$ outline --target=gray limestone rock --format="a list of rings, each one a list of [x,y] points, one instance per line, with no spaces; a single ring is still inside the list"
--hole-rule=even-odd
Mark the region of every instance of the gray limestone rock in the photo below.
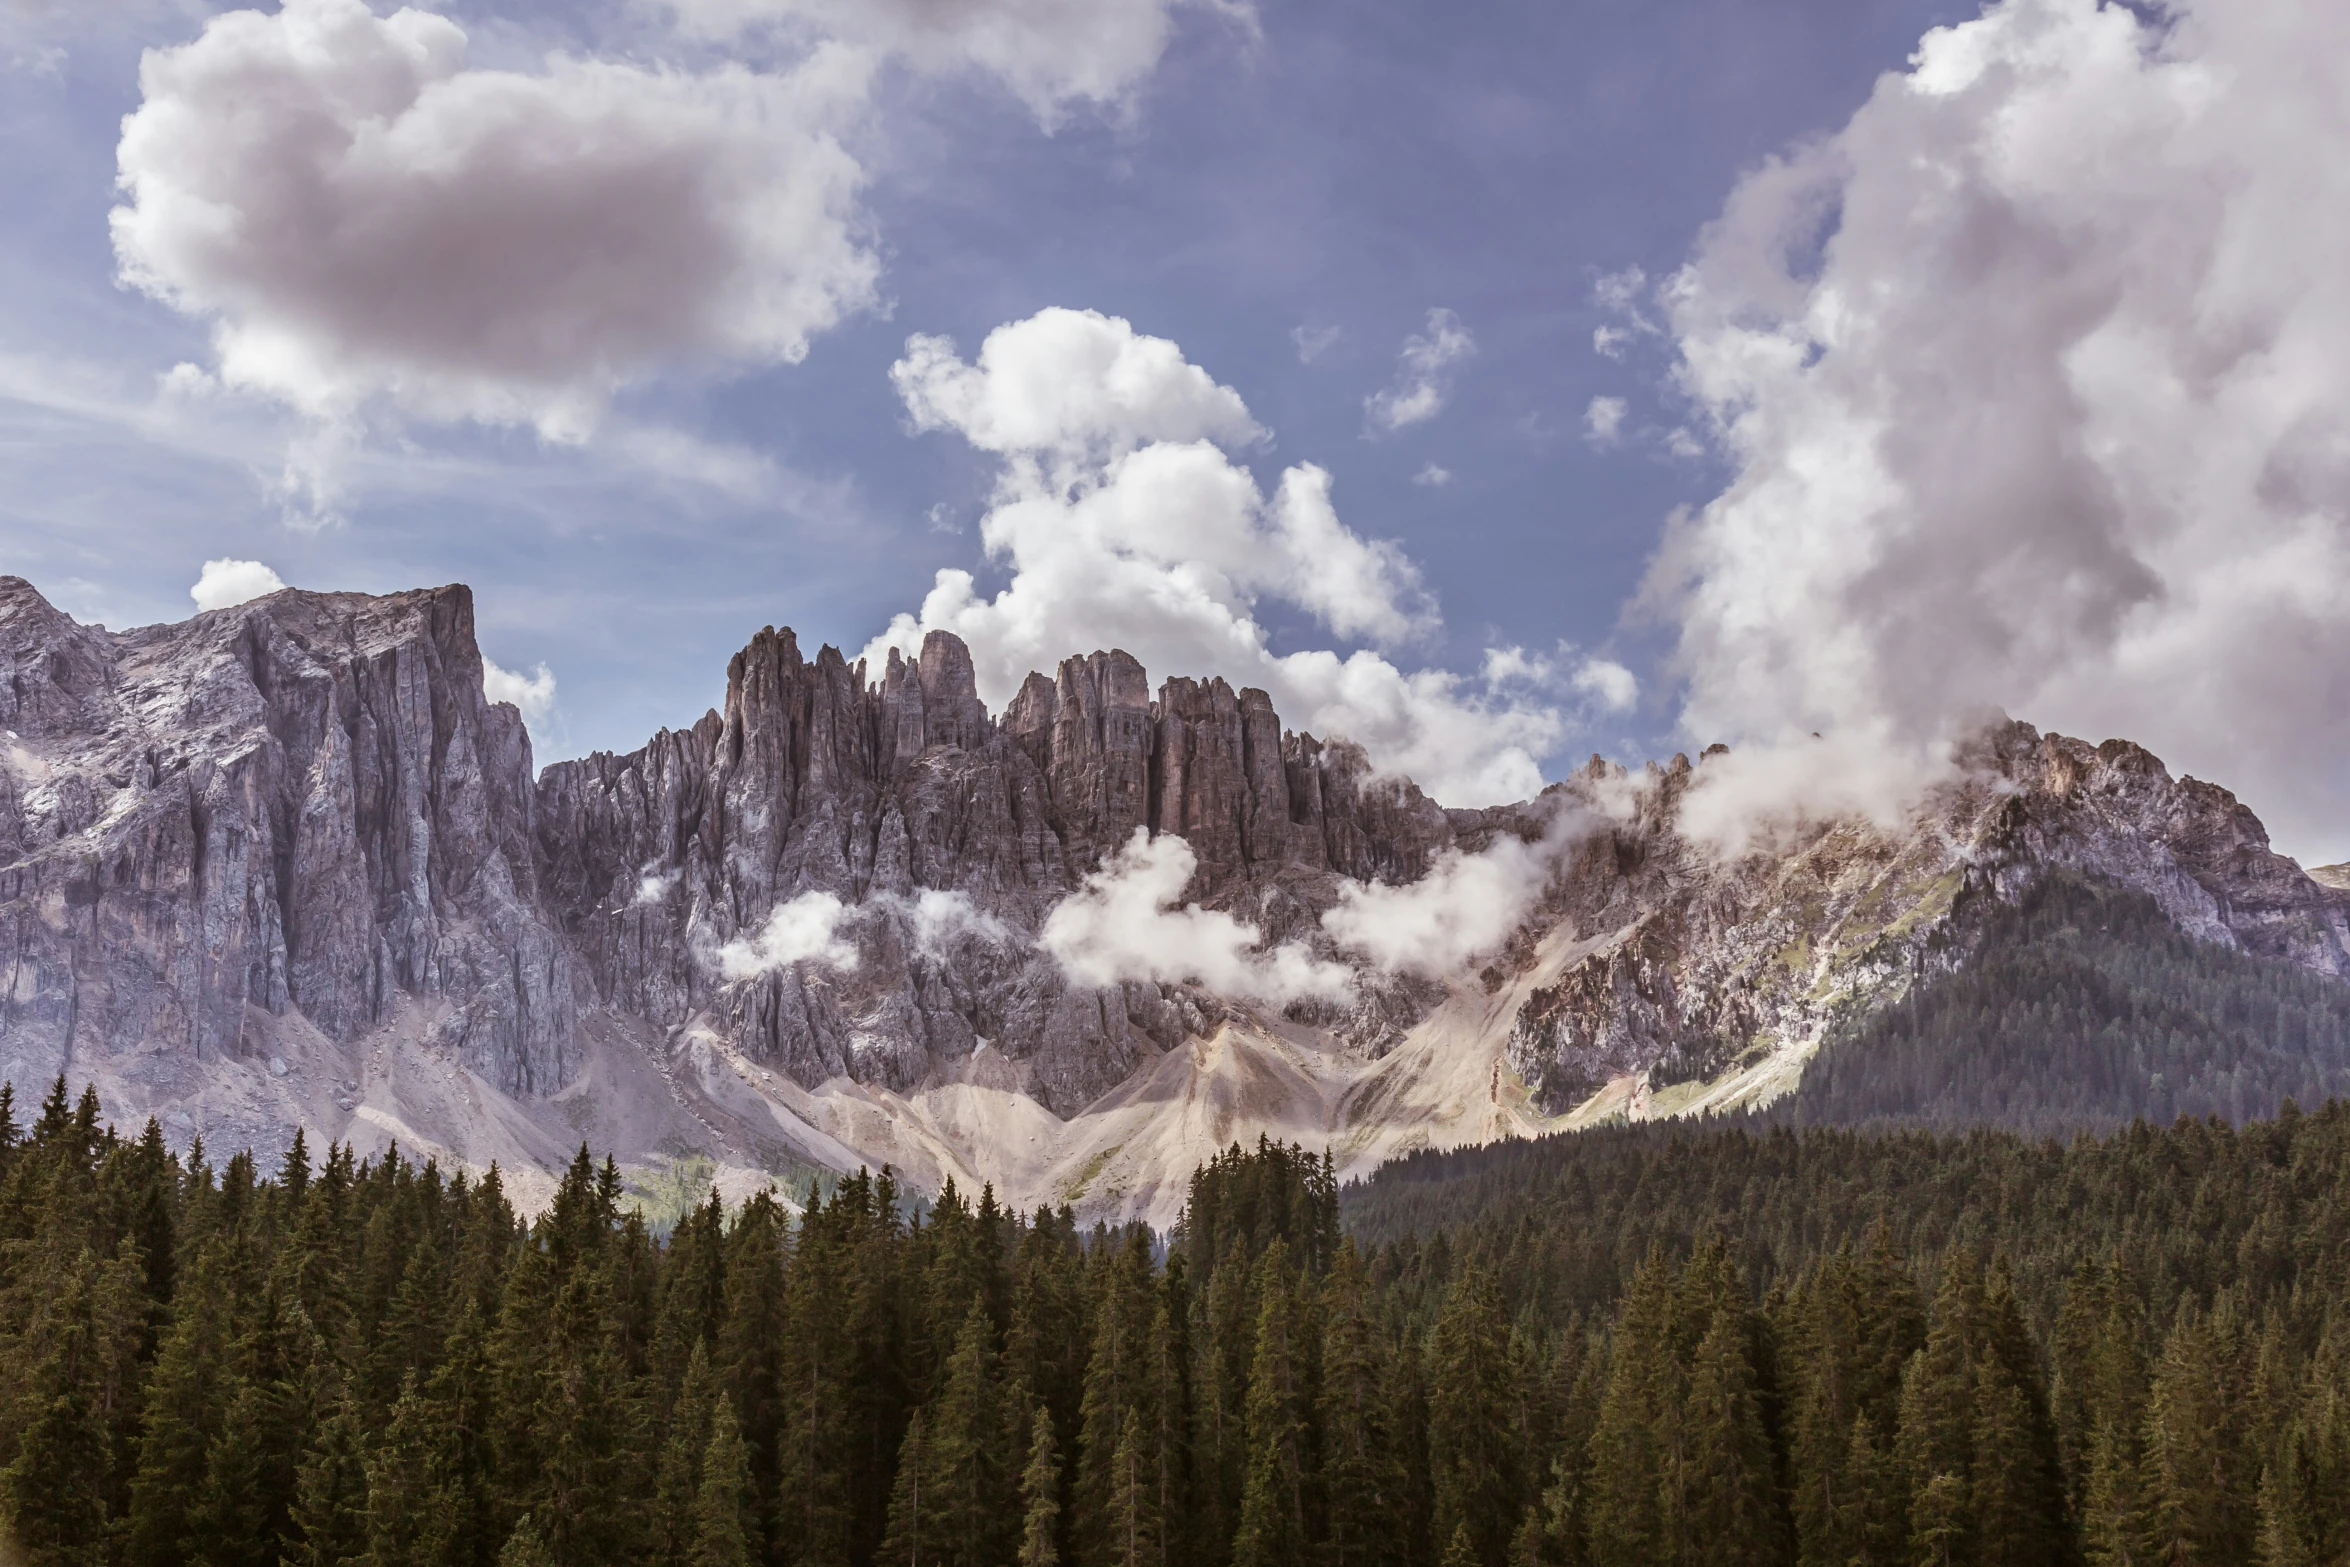
[[[2305,877],[2235,799],[2118,740],[2094,747],[2010,722],[1982,732],[1957,778],[1899,830],[1830,820],[1726,858],[1681,833],[1681,802],[1712,757],[1628,773],[1598,759],[1533,802],[1448,812],[1344,740],[1285,731],[1268,695],[1214,678],[1167,678],[1155,696],[1132,656],[1099,650],[1029,677],[999,717],[978,698],[969,650],[943,633],[874,671],[766,628],[730,662],[723,707],[624,756],[599,753],[534,771],[520,714],[486,700],[465,587],[374,597],[289,591],[176,624],[118,632],[78,625],[17,578],[0,589],[0,1069],[24,1091],[60,1072],[103,1075],[117,1095],[146,1108],[193,1102],[221,1061],[249,1064],[255,1082],[228,1125],[259,1138],[309,1102],[396,1125],[398,1083],[426,1076],[455,1094],[460,1067],[517,1100],[569,1104],[661,1092],[698,1117],[680,1083],[717,1047],[769,1080],[898,1095],[949,1082],[1015,1089],[1067,1117],[1240,1012],[1379,1058],[1450,996],[1509,997],[1507,1062],[1543,1107],[1567,1109],[1611,1081],[1657,1090],[1732,1073],[1966,955],[1970,909],[2061,865],[2150,891],[2185,931],[2350,978],[2350,895]],[[1194,985],[1073,986],[1037,940],[1048,915],[1138,831],[1185,838],[1198,865],[1185,897],[1337,959],[1321,921],[1351,883],[1415,883],[1451,853],[1543,839],[1563,811],[1584,825],[1558,852],[1518,935],[1450,981],[1357,969],[1352,1002],[1298,1002],[1283,1019]],[[780,908],[828,918],[835,947],[824,961],[765,961],[764,932]]]
[[[177,624],[118,633],[72,624],[20,579],[0,578],[0,724],[6,725],[5,783],[0,785],[0,956],[9,977],[0,1005],[0,1060],[17,1081],[73,1071],[82,1057],[127,1057],[160,1093],[183,1091],[211,1060],[248,1054],[252,1018],[296,1011],[330,1039],[351,1041],[385,1021],[400,995],[445,1001],[433,1038],[510,1093],[548,1093],[566,1082],[576,1015],[571,952],[543,917],[534,854],[530,743],[517,712],[485,701],[469,589],[453,587],[380,597],[286,593]]]

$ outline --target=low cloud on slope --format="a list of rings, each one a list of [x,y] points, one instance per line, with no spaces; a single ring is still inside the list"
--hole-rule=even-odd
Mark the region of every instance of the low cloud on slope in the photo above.
[[[123,123],[113,241],[124,279],[181,310],[212,321],[221,380],[323,418],[341,418],[381,397],[421,417],[532,425],[552,440],[584,439],[615,390],[674,362],[796,362],[814,334],[873,301],[880,264],[857,201],[865,175],[833,132],[862,103],[867,66],[852,52],[821,48],[786,75],[728,67],[701,73],[560,55],[535,74],[469,67],[465,30],[445,17],[409,8],[379,19],[361,0],[287,0],[279,12],[236,11],[213,17],[197,40],[144,57],[141,106]]]
[[[1013,568],[1010,584],[990,599],[967,570],[941,570],[918,614],[901,615],[864,653],[878,664],[892,645],[913,653],[929,630],[951,630],[971,645],[983,697],[1000,707],[1029,670],[1050,670],[1069,653],[1122,646],[1156,676],[1213,674],[1268,690],[1287,723],[1362,743],[1379,765],[1411,776],[1446,803],[1472,805],[1522,798],[1541,787],[1536,757],[1551,748],[1563,728],[1557,711],[1531,694],[1432,669],[1407,671],[1376,650],[1272,652],[1255,608],[1261,598],[1299,606],[1338,637],[1391,649],[1425,637],[1439,621],[1414,565],[1395,545],[1356,536],[1336,515],[1329,473],[1309,463],[1288,467],[1269,497],[1232,454],[1264,439],[1239,396],[1184,359],[1178,346],[1096,313],[1054,309],[996,329],[969,363],[943,338],[915,337],[892,374],[918,429],[951,430],[1004,460],[995,496],[980,529],[989,554]]]
[[[1353,978],[1343,966],[1318,960],[1296,943],[1265,949],[1260,929],[1224,913],[1178,903],[1196,868],[1196,857],[1183,838],[1138,828],[1130,840],[1075,893],[1054,907],[1043,925],[1038,945],[1055,959],[1073,984],[1100,987],[1131,980],[1160,983],[1199,982],[1217,994],[1278,1005],[1309,998],[1343,1002],[1354,996]]]
[[[995,916],[977,907],[965,892],[929,888],[906,900],[892,900],[900,903],[908,921],[917,952],[933,959],[942,957],[963,940],[977,940],[996,945],[1008,945],[1016,939],[1009,926]]]
[[[1418,881],[1396,885],[1348,882],[1341,885],[1339,903],[1323,915],[1322,926],[1341,948],[1358,954],[1383,971],[1439,978],[1464,972],[1475,959],[1497,951],[1527,918],[1567,851],[1593,831],[1599,820],[1579,807],[1557,802],[1542,837],[1531,842],[1504,834],[1476,854],[1447,849]]]
[[[715,954],[718,971],[727,981],[739,981],[804,963],[845,971],[854,970],[860,961],[855,947],[837,933],[852,911],[835,895],[824,891],[808,891],[776,906],[758,932],[745,934],[720,946]]]
[[[1660,290],[1685,387],[1737,469],[1729,488],[1672,532],[1657,564],[1651,599],[1677,621],[1690,738],[1758,741],[1809,756],[1812,730],[1919,767],[1992,705],[2077,733],[2131,735],[2179,767],[2238,786],[2288,846],[2314,859],[2350,853],[2350,595],[2350,162],[2350,10],[2328,0],[2178,0],[2158,18],[2092,0],[2003,0],[1977,20],[1928,34],[1907,73],[1889,76],[1841,132],[1767,164],[1741,183],[1688,267]]]

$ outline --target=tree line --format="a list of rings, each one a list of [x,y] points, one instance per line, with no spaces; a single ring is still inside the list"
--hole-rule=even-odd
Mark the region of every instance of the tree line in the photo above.
[[[1474,1158],[1416,1159],[1342,1193],[1327,1157],[1264,1142],[1203,1166],[1175,1233],[1079,1226],[1067,1209],[1020,1215],[950,1189],[918,1204],[884,1170],[803,1195],[705,1202],[658,1234],[630,1204],[618,1170],[580,1153],[543,1214],[518,1217],[497,1178],[296,1143],[269,1168],[116,1133],[60,1081],[23,1131],[0,1090],[0,1518],[24,1567],[618,1567],[1175,1567],[1643,1567],[1647,1564],[2341,1563],[2350,1551],[2343,1272],[2350,1239],[2350,1116],[2337,1106],[2240,1130],[2199,1122],[2072,1143],[1731,1129],[1606,1132]]]
[[[1793,1093],[1764,1115],[1769,1122],[1797,1125],[1994,1125],[2036,1136],[2213,1115],[2238,1123],[2273,1116],[2287,1097],[2309,1105],[2350,1092],[2350,987],[2310,969],[2188,937],[2146,893],[2052,872],[2013,901],[1978,897],[1964,966],[1924,975],[1899,1002],[1873,1008],[1833,1030]]]

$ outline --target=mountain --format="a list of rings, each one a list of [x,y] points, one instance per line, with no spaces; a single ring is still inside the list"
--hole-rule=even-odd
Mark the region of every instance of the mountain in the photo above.
[[[877,671],[764,629],[729,664],[725,706],[634,751],[534,767],[520,714],[486,700],[465,587],[376,596],[288,591],[172,625],[117,632],[77,624],[16,578],[1,579],[0,1071],[28,1098],[58,1074],[95,1081],[114,1116],[158,1115],[172,1139],[268,1147],[292,1130],[503,1166],[528,1200],[585,1138],[645,1180],[706,1158],[729,1190],[888,1160],[918,1186],[991,1181],[1008,1201],[1172,1220],[1191,1169],[1212,1149],[1265,1132],[1331,1148],[1349,1170],[1416,1148],[1766,1102],[1786,1091],[1830,1032],[1970,960],[1989,918],[2058,870],[2142,895],[2187,938],[2337,980],[2350,973],[2350,895],[2305,876],[2234,798],[2119,740],[2095,747],[2006,722],[1979,735],[1954,781],[1898,827],[1830,820],[1729,855],[1682,831],[1682,803],[1714,756],[1630,773],[1598,759],[1535,800],[1487,811],[1445,810],[1349,744],[1285,730],[1264,692],[1147,673],[1116,650],[1066,659],[993,715],[977,697],[967,649],[945,634]],[[1239,919],[1260,939],[1235,972],[1309,978],[1211,986],[1151,968],[1164,936],[1232,930]],[[1435,932],[1501,908],[1496,938],[1469,962],[1434,965],[1411,942],[1363,935],[1365,909]],[[1140,921],[1091,965],[1067,962],[1071,929]],[[1208,913],[1164,911],[1153,884]]]

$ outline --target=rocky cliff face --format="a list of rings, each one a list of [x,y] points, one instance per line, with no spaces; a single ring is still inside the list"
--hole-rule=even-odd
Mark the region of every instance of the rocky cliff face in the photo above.
[[[296,594],[119,635],[76,625],[14,578],[0,580],[0,715],[8,764],[0,773],[0,952],[9,979],[0,1004],[0,1058],[17,1081],[104,1060],[161,1095],[188,1090],[211,1063],[252,1053],[256,1019],[296,1012],[326,1035],[348,1040],[383,1024],[404,1001],[430,1007],[428,1035],[509,1094],[544,1092],[563,1083],[576,1030],[571,954],[542,917],[533,847],[530,743],[515,711],[484,701],[469,591],[461,587],[383,597]]]
[[[376,597],[288,592],[178,624],[117,633],[73,623],[18,579],[0,579],[0,1069],[24,1094],[60,1072],[97,1079],[117,1114],[161,1113],[176,1135],[271,1143],[301,1123],[320,1136],[400,1140],[475,1162],[553,1163],[584,1135],[642,1164],[706,1155],[746,1177],[889,1158],[919,1181],[993,1179],[1016,1201],[1065,1200],[1156,1217],[1204,1147],[1261,1130],[1330,1141],[1362,1161],[1418,1144],[1761,1100],[1789,1084],[1829,1023],[1967,955],[1971,909],[2059,865],[2146,889],[2191,933],[2350,976],[2350,897],[2303,876],[2232,797],[2118,741],[2095,748],[2013,723],[1985,733],[1955,780],[1904,822],[1786,825],[1766,847],[1727,857],[1684,836],[1681,808],[1714,759],[1629,774],[1599,761],[1523,806],[1448,813],[1344,743],[1285,731],[1265,692],[1180,676],[1158,686],[1123,652],[1092,652],[1030,677],[1000,716],[977,699],[968,651],[943,634],[877,672],[766,629],[730,663],[725,707],[630,754],[561,762],[536,775],[519,715],[485,701],[466,588]],[[1354,967],[1357,1000],[1274,1008],[1186,983],[1073,984],[1037,941],[1048,915],[1136,833],[1181,836],[1197,861],[1184,897]],[[1415,885],[1448,855],[1489,853],[1505,839],[1548,845],[1519,931],[1452,977],[1388,975],[1336,947],[1320,920],[1351,884]],[[778,911],[822,916],[822,962],[777,935]]]
[[[1275,938],[1305,926],[1333,899],[1337,875],[1415,877],[1453,838],[1447,816],[1407,783],[1376,780],[1359,750],[1284,733],[1264,692],[1176,678],[1151,702],[1143,668],[1119,651],[1064,660],[1053,680],[1033,674],[998,723],[977,699],[968,651],[953,637],[934,633],[911,664],[895,655],[877,683],[828,647],[808,662],[789,633],[766,630],[730,665],[726,708],[627,757],[601,755],[549,767],[538,785],[537,842],[552,918],[580,951],[595,1003],[672,1030],[703,1014],[756,1059],[809,1087],[840,1075],[908,1091],[958,1074],[985,1040],[1008,1080],[1064,1116],[1129,1076],[1146,1054],[1174,1048],[1218,1015],[1214,998],[1134,983],[1109,992],[1071,988],[1033,941],[1044,915],[1138,829],[1184,836],[1199,859],[1189,896],[1212,906],[1241,906]],[[858,911],[841,933],[857,950],[855,967],[796,965],[733,981],[712,954],[755,933],[778,905],[809,892],[831,893]],[[952,916],[924,915],[923,894],[952,895]]]
[[[1679,833],[1680,803],[1702,772],[1680,758],[1636,789],[1637,809],[1583,848],[1551,890],[1544,918],[1605,939],[1530,996],[1511,1027],[1507,1058],[1547,1110],[1566,1114],[1618,1084],[1605,1108],[1657,1112],[1754,1102],[1788,1086],[1827,1027],[1854,1011],[1900,995],[1924,973],[1964,963],[1984,899],[2014,899],[2036,878],[2058,867],[2147,892],[2186,933],[2350,979],[2350,901],[2272,850],[2259,820],[2224,788],[2171,776],[2154,756],[2125,740],[2095,746],[2010,721],[1985,730],[1961,756],[1959,774],[1895,828],[1846,819],[1793,827],[1758,851],[1724,860]],[[1610,779],[1597,760],[1566,787],[1590,792]]]

